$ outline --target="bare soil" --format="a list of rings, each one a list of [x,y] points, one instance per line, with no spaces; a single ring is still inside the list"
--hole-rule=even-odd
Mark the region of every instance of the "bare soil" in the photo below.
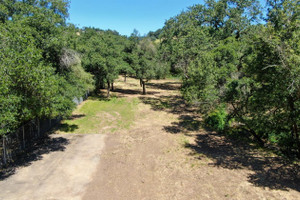
[[[80,135],[74,134],[66,134],[64,135],[52,135],[47,144],[33,152],[33,158],[26,162],[26,165],[17,169],[14,174],[0,182],[0,186],[1,190],[0,195],[0,200],[70,200],[80,200],[86,189],[88,184],[92,180],[92,176],[96,170],[100,160],[100,154],[104,146],[104,141],[105,135],[97,134]]]
[[[180,82],[175,80],[168,80],[152,81],[147,84],[147,95],[141,95],[142,89],[136,79],[128,78],[125,84],[122,78],[115,83],[116,90],[110,95],[126,98],[138,98],[140,102],[135,113],[135,123],[129,127],[109,134],[105,128],[100,129],[98,134],[89,134],[83,135],[73,134],[53,135],[47,146],[36,154],[40,155],[27,165],[18,169],[14,174],[0,182],[0,199],[22,199],[26,200],[55,199],[118,200],[142,200],[154,200],[231,199],[262,199],[295,200],[300,199],[300,169],[299,164],[290,162],[271,153],[259,150],[248,144],[233,140],[209,130],[204,129],[201,118],[194,108],[187,106],[181,98],[179,92]]]
[[[119,199],[163,199],[178,199],[182,200],[203,199],[300,199],[300,169],[298,164],[291,163],[272,154],[257,150],[250,145],[231,140],[214,132],[203,129],[201,119],[194,108],[187,107],[181,98],[179,92],[180,82],[173,80],[152,81],[147,86],[148,95],[141,95],[141,88],[138,81],[128,78],[125,84],[121,79],[115,84],[116,90],[112,95],[128,98],[138,97],[141,102],[137,108],[135,124],[129,129],[106,135],[106,146],[97,170],[88,186],[83,199],[89,200],[96,199],[114,200]]]

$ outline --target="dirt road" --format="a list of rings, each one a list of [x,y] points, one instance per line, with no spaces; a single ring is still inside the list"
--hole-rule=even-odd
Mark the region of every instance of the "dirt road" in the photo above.
[[[256,149],[249,145],[230,139],[211,131],[203,129],[201,119],[194,109],[186,106],[180,97],[178,89],[180,84],[177,80],[154,81],[148,85],[148,95],[144,96],[140,95],[141,88],[138,81],[129,78],[127,84],[120,81],[115,83],[116,91],[111,95],[126,98],[137,98],[140,102],[137,107],[134,124],[128,129],[120,130],[115,132],[95,135],[55,135],[56,141],[53,143],[63,143],[63,148],[44,155],[41,159],[26,167],[20,169],[12,176],[0,182],[0,199],[73,199],[96,200],[154,200],[233,199],[262,199],[295,200],[300,199],[300,169],[298,164],[288,162],[271,154]],[[103,126],[101,130],[107,130]]]
[[[278,158],[264,154],[245,144],[230,140],[216,133],[201,128],[201,120],[192,108],[187,107],[181,99],[178,91],[180,84],[175,81],[156,81],[148,86],[148,95],[142,96],[135,92],[140,90],[138,82],[130,78],[127,84],[117,82],[115,95],[127,98],[138,98],[141,102],[138,107],[134,126],[129,130],[108,135],[106,141],[106,147],[99,165],[92,181],[89,185],[83,198],[85,200],[95,200],[99,199],[110,200],[170,200],[237,199],[276,199],[280,200],[287,199],[295,200],[300,198],[299,165],[288,164]]]
[[[96,134],[91,134],[87,135],[51,135],[51,152],[43,154],[41,158],[37,161],[32,162],[32,164],[26,167],[21,168],[13,175],[7,179],[0,182],[0,186],[1,190],[0,195],[0,200],[54,200],[58,199],[67,200],[71,199],[77,200],[81,199],[86,189],[88,183],[92,180],[92,176],[95,172],[100,159],[101,152],[104,147],[104,135]]]

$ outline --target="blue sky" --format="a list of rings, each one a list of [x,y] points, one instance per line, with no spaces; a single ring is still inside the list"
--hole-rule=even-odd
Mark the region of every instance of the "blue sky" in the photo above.
[[[80,27],[91,26],[106,30],[107,29],[117,30],[121,35],[130,35],[136,28],[140,33],[142,35],[146,34],[150,31],[154,31],[163,27],[165,21],[170,18],[178,14],[189,6],[196,4],[202,4],[204,0],[71,0],[69,12],[70,16],[68,21]]]

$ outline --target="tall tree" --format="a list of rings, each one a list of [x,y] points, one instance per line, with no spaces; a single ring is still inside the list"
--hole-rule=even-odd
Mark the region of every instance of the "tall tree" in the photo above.
[[[166,69],[165,64],[157,58],[157,49],[155,45],[151,40],[150,38],[144,38],[138,42],[136,50],[137,60],[136,64],[134,67],[135,72],[138,79],[140,79],[140,83],[143,89],[143,93],[145,96],[146,92],[146,83],[150,80],[156,78],[160,78],[160,77],[165,75],[167,70]]]
[[[85,28],[81,33],[79,43],[78,50],[83,56],[83,64],[86,70],[90,72],[95,76],[96,80],[96,90],[99,90],[100,88],[104,88],[104,85],[107,84],[107,96],[109,96],[111,88],[113,87],[114,80],[118,78],[119,72],[128,66],[125,60],[124,50],[127,38],[119,35],[117,32],[108,30],[109,31],[104,31],[99,29],[91,28]]]
[[[76,59],[67,52],[73,52],[63,39],[63,31],[66,30],[65,20],[68,15],[67,11],[68,7],[68,1],[60,0],[41,0],[25,1],[3,0],[0,5],[0,46],[1,50],[0,54],[1,64],[0,62],[1,86],[0,99],[1,109],[0,130],[1,134],[7,134],[21,124],[27,121],[35,118],[65,116],[70,115],[72,110],[76,106],[73,102],[73,97],[82,95],[86,89],[92,87],[92,78],[81,69],[79,56]],[[69,63],[63,62],[69,59],[77,61]],[[76,77],[77,82],[73,81]]]

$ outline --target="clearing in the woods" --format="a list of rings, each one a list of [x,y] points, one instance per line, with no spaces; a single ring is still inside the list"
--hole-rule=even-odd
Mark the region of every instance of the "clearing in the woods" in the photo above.
[[[217,133],[205,129],[200,118],[195,109],[184,104],[179,91],[180,81],[174,79],[151,81],[147,86],[147,95],[142,95],[138,80],[128,78],[125,84],[122,77],[115,84],[115,89],[110,100],[99,97],[92,97],[79,106],[70,119],[64,121],[51,140],[63,141],[58,148],[51,148],[41,153],[39,157],[25,167],[21,167],[13,174],[0,182],[1,193],[0,199],[84,199],[88,200],[99,199],[107,200],[124,199],[178,199],[182,200],[205,199],[300,199],[300,187],[299,164],[289,162],[272,154],[255,148],[250,144],[227,138]]]

